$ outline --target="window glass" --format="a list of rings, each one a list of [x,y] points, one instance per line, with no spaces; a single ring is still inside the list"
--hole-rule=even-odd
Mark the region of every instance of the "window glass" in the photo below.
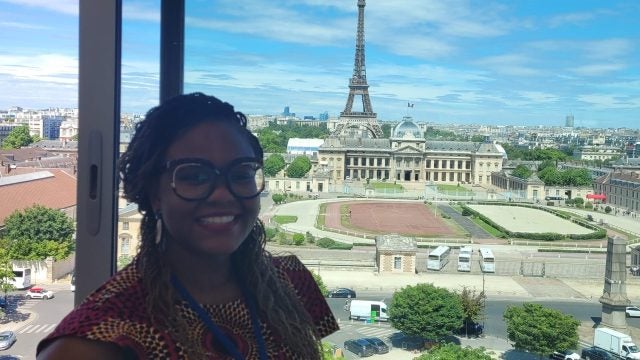
[[[121,90],[121,103],[119,155],[125,151],[134,133],[134,127],[136,123],[143,119],[145,114],[150,108],[159,104],[160,24],[160,2],[151,0],[123,0],[122,41]],[[129,203],[122,197],[121,189],[118,204],[118,219],[116,252],[117,268],[121,268],[130,262],[140,246],[140,225],[141,215],[137,210],[137,205]]]

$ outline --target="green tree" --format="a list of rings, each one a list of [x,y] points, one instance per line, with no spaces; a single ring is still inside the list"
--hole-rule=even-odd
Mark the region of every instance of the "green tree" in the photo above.
[[[608,205],[604,208],[605,213],[607,213],[608,214],[612,212],[612,208]]]
[[[9,256],[9,252],[7,251],[7,247],[6,240],[0,240],[0,289],[1,293],[0,296],[6,298],[7,293],[14,290],[14,287],[12,283],[14,276],[11,258]],[[0,308],[0,315],[4,314],[3,313],[3,308]]]
[[[9,242],[9,255],[14,259],[41,260],[51,256],[58,260],[65,258],[73,251],[74,245],[72,238],[75,231],[74,222],[61,211],[38,205],[22,210],[17,210],[6,218],[5,223],[4,235]]]
[[[527,167],[524,165],[520,164],[512,171],[511,175],[523,179],[527,179],[531,176],[533,172]]]
[[[542,356],[546,355],[558,349],[572,349],[577,347],[578,343],[578,327],[581,323],[573,317],[556,310],[544,307],[542,305],[530,303],[525,303],[521,306],[508,306],[503,316],[506,322],[507,326],[508,339],[514,342],[515,349],[524,350]]]
[[[305,238],[304,234],[299,233],[295,233],[292,237],[293,243],[294,245],[299,246],[303,244],[305,240]]]
[[[381,126],[381,128],[383,133],[383,137],[386,138],[390,138],[391,136],[391,131],[392,127],[391,124],[387,123],[383,123]]]
[[[287,168],[286,172],[288,177],[295,178],[302,178],[308,173],[311,168],[311,163],[308,157],[304,156],[297,156],[291,163]]]
[[[321,293],[325,296],[328,294],[328,289],[327,287],[323,281],[320,275],[315,272],[316,271],[311,271],[313,277]]]
[[[468,346],[464,347],[455,344],[447,343],[432,350],[427,353],[415,358],[414,360],[490,360],[493,358],[487,352],[484,347],[476,348],[472,348]]]
[[[537,169],[539,172],[547,168],[551,168],[556,169],[556,165],[554,161],[550,160],[546,160],[544,161],[538,165],[538,169]]]
[[[79,137],[79,134],[76,134],[72,136],[71,139],[73,141],[78,141]]]
[[[573,199],[574,204],[575,202],[576,207],[578,207],[580,208],[584,206],[584,199],[580,197],[577,197]]]
[[[38,135],[32,135],[31,138],[32,139],[31,143],[36,143],[42,140],[42,138]]]
[[[23,126],[14,127],[4,140],[3,143],[3,149],[17,149],[28,145],[33,143],[33,139],[30,134],[28,125],[21,125]]]
[[[470,324],[474,322],[479,322],[482,318],[484,313],[485,305],[485,296],[484,292],[477,292],[475,288],[472,291],[468,286],[463,286],[462,290],[459,294],[462,305],[464,316],[464,324]]]
[[[285,166],[285,162],[284,157],[280,154],[274,153],[267,158],[264,163],[264,172],[266,176],[272,177],[277,175]]]
[[[389,306],[389,319],[393,327],[409,335],[433,339],[437,339],[451,334],[453,330],[459,329],[463,325],[464,312],[460,297],[456,294],[444,288],[436,287],[432,284],[418,284],[414,286],[407,286],[394,293]]]
[[[284,202],[286,198],[285,197],[283,194],[273,194],[272,197],[273,202],[276,204],[280,204]]]

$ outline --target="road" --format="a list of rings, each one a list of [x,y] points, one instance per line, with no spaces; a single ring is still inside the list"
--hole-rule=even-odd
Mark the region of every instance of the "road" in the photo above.
[[[365,324],[364,322],[349,320],[348,314],[344,309],[345,299],[326,299],[330,306],[341,327],[340,331],[328,337],[327,340],[340,346],[348,339],[364,337],[378,337],[384,340],[390,335],[397,331],[388,324],[384,323],[372,324]],[[501,318],[508,305],[520,305],[530,299],[514,298],[491,298],[487,300],[485,327],[485,335],[507,340],[506,324]],[[586,321],[598,321],[601,314],[601,303],[585,301],[571,301],[555,300],[543,301],[535,300],[530,302],[538,303],[544,306],[558,310],[565,314],[571,315],[581,322]],[[365,294],[359,294],[358,299],[383,301],[389,305],[392,294],[383,292],[369,292]],[[627,324],[640,329],[640,318],[627,318]],[[354,358],[351,353],[347,352],[346,355],[348,359]]]
[[[15,330],[18,340],[10,350],[0,351],[0,359],[10,354],[16,358],[30,360],[35,359],[35,348],[38,342],[50,332],[73,307],[73,293],[68,290],[58,290],[54,299],[48,300],[27,300],[21,299],[16,303],[19,312],[28,309],[36,314],[34,321]],[[326,299],[341,327],[340,331],[329,336],[327,340],[340,346],[348,339],[363,337],[378,337],[384,339],[393,333],[398,332],[387,323],[369,324],[348,319],[348,313],[344,311],[345,299]],[[519,305],[529,299],[515,298],[500,298],[496,297],[487,299],[485,327],[485,334],[496,338],[507,339],[506,326],[501,317],[508,305]],[[580,321],[593,321],[600,317],[601,305],[596,302],[581,300],[564,301],[560,300],[539,301],[535,302],[573,316]],[[365,292],[357,294],[359,299],[374,300],[381,300],[389,304],[392,296],[391,292]],[[640,328],[640,317],[627,319],[629,325]],[[353,354],[347,352],[346,357],[351,360]],[[14,296],[12,302],[17,302]]]
[[[27,325],[22,326],[15,330],[17,341],[9,350],[0,351],[0,359],[9,355],[19,359],[31,360],[35,360],[35,350],[38,342],[51,332],[67,313],[69,313],[73,307],[73,293],[68,290],[55,291],[55,298],[47,300],[35,299],[27,300],[15,295],[11,297],[12,306],[16,306],[17,313],[24,313],[24,309],[32,312],[33,321]],[[25,292],[19,292],[20,295]]]

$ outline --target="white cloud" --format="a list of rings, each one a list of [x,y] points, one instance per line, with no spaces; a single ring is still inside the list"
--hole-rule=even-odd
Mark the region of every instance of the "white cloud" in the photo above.
[[[16,22],[0,21],[0,27],[13,28],[17,29],[32,30],[49,30],[52,28],[51,27],[35,24],[29,24],[20,22]]]
[[[625,69],[626,65],[619,63],[603,63],[599,64],[593,64],[581,66],[575,68],[571,70],[573,72],[579,75],[586,76],[600,76],[604,75],[621,70]]]
[[[0,74],[5,74],[16,79],[28,79],[42,81],[43,83],[66,84],[77,84],[78,65],[78,61],[77,57],[58,54],[41,54],[37,55],[26,56],[8,55],[0,55]]]
[[[0,0],[0,2],[10,3],[21,6],[40,8],[49,10],[60,13],[71,15],[79,15],[79,5],[78,0],[11,0]]]
[[[636,109],[640,108],[640,96],[632,96],[612,94],[587,94],[585,95],[581,95],[577,97],[578,100],[589,104],[596,109]]]
[[[542,71],[530,65],[529,64],[533,61],[530,57],[519,54],[502,54],[504,55],[499,55],[482,58],[474,62],[477,65],[490,69],[495,73],[513,76],[526,77],[538,76],[542,74]]]
[[[577,24],[582,23],[588,21],[592,19],[596,16],[596,12],[576,12],[574,13],[569,13],[552,16],[548,21],[549,26],[553,27],[557,27],[566,25],[571,24]]]

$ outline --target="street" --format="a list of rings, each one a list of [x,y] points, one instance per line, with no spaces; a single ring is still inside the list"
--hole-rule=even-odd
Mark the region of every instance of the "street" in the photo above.
[[[18,314],[23,313],[25,309],[32,312],[31,317],[29,317],[34,319],[29,323],[14,330],[17,337],[17,342],[8,350],[0,351],[0,360],[9,355],[19,359],[31,360],[35,359],[35,350],[38,342],[51,332],[67,313],[69,313],[73,307],[73,295],[66,284],[65,289],[58,290],[52,289],[55,293],[55,298],[47,300],[35,299],[27,300],[22,297],[25,291],[16,292],[10,298],[10,308],[17,305],[16,309]]]
[[[17,305],[17,314],[24,313],[24,309],[32,312],[33,321],[20,327],[15,330],[18,340],[10,349],[0,352],[0,360],[9,355],[19,359],[35,359],[35,348],[38,342],[54,329],[64,316],[73,308],[73,293],[67,289],[55,290],[56,298],[48,300],[29,300],[19,297],[23,292],[18,292],[11,298],[12,306]],[[341,347],[345,340],[363,337],[378,337],[386,341],[389,335],[397,331],[387,323],[367,324],[361,321],[348,320],[348,314],[344,309],[346,299],[328,298],[327,301],[334,315],[339,322],[341,330],[329,336],[326,340]],[[506,340],[506,326],[501,317],[508,305],[519,305],[528,300],[524,298],[490,297],[487,301],[485,325],[485,336]],[[535,302],[573,316],[580,321],[593,321],[601,316],[601,306],[598,302],[582,300],[553,300],[545,301],[533,300]],[[358,293],[358,299],[373,300],[381,300],[389,304],[393,293],[387,291],[379,292],[367,291]],[[633,327],[640,328],[640,318],[627,318],[628,324]],[[470,342],[479,346],[483,345],[482,338]],[[347,359],[356,358],[348,351],[345,355]],[[470,343],[468,339],[459,339],[463,343]]]

